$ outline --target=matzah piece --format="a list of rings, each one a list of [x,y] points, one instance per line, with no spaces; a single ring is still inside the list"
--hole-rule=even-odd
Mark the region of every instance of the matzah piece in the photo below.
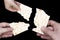
[[[36,11],[37,11],[34,19],[34,24],[35,24],[37,28],[34,28],[33,31],[43,34],[43,32],[41,32],[41,27],[45,26],[46,27],[48,23],[50,16],[45,13],[44,11],[37,8]]]
[[[28,26],[30,25],[23,22],[16,23],[14,22],[12,23],[10,23],[10,25],[13,29],[13,34],[16,35],[21,33],[27,30],[28,30]]]
[[[29,20],[29,18],[32,12],[32,8],[22,4],[20,4],[20,9],[22,10],[16,11],[23,16],[28,22]]]

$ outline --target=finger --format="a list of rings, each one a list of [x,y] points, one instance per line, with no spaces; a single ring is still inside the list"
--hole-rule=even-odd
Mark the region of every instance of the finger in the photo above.
[[[15,2],[12,4],[13,8],[14,8],[18,11],[20,9],[20,5],[19,7]]]
[[[15,2],[19,7],[21,3],[16,1]]]
[[[53,28],[49,26],[48,29],[52,31],[55,30]],[[37,33],[37,36],[44,36],[44,34]]]
[[[44,34],[37,33],[37,36],[41,36],[39,37],[43,36],[45,35]],[[49,30],[53,31],[53,28],[52,27],[48,27],[48,31]],[[44,32],[45,34],[49,33],[48,34],[52,33],[44,30]],[[47,33],[45,33],[45,32],[46,32]],[[44,38],[45,38],[46,37],[44,37]]]
[[[7,32],[6,32],[2,35],[13,35],[13,32],[11,31]]]
[[[3,22],[1,24],[0,22],[0,27],[10,27],[9,23]]]
[[[2,38],[7,37],[12,37],[13,35],[13,33],[11,32],[7,32],[1,35]]]
[[[50,36],[54,36],[54,32],[49,29],[50,28],[43,27],[41,28],[42,32],[43,32],[48,35]]]
[[[35,34],[38,36],[42,36],[43,35],[39,33]]]
[[[36,35],[41,37],[42,36],[46,36],[46,34],[44,34],[36,33],[38,34]]]
[[[22,3],[16,1],[15,2],[19,7],[20,8],[20,4]],[[18,9],[20,10],[22,9],[20,9]]]
[[[52,25],[50,26],[54,28],[54,30],[56,30],[57,26],[58,24],[59,26],[59,23],[55,21],[51,20],[48,22],[48,25]]]
[[[12,35],[5,35],[1,36],[1,38],[3,38],[12,37]]]
[[[6,9],[12,12],[16,12],[18,10],[12,6],[8,7]]]
[[[58,25],[58,22],[51,20],[48,22],[48,25],[55,26],[57,23]]]
[[[0,30],[0,35],[6,32],[12,31],[14,29],[10,28],[0,28],[1,32]]]
[[[53,27],[49,26],[48,29],[52,31],[54,30]]]
[[[41,36],[42,39],[45,39],[50,40],[52,38],[48,36]]]
[[[37,33],[37,36],[42,37],[40,38],[49,40],[52,38],[44,34]]]

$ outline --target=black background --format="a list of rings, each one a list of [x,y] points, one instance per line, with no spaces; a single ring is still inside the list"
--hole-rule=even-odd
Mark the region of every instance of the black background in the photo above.
[[[52,0],[54,1],[50,0],[15,0],[18,1],[24,4],[33,8],[39,8],[44,10],[47,14],[51,16],[50,19],[51,20],[56,20],[54,21],[60,22],[60,9],[59,11],[60,7],[59,8],[60,5],[58,0]],[[15,22],[24,21],[22,22],[28,23],[25,19],[24,20],[22,16],[21,18],[21,15],[15,12],[14,13],[9,11],[5,9],[3,0],[0,0],[0,22],[9,22],[7,23]],[[14,37],[14,36],[10,38],[6,38],[3,40],[7,39],[5,40],[44,40],[42,39],[41,38],[36,36],[36,33],[30,30],[29,30],[27,31],[26,31]],[[35,25],[31,26],[33,25],[30,26],[33,27]],[[2,39],[1,38],[1,40],[2,40]]]

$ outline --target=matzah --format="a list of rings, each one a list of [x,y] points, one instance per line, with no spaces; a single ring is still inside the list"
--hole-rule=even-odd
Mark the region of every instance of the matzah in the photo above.
[[[13,34],[16,35],[17,35],[27,30],[28,30],[29,24],[27,24],[23,22],[17,22],[19,23],[12,22],[14,23],[10,23],[10,25],[13,29]]]
[[[35,28],[32,30],[41,34],[43,34],[42,30],[41,32],[41,27],[45,26],[46,27],[48,23],[50,16],[45,13],[44,11],[37,8],[36,9],[36,14],[34,20],[34,24],[35,24],[37,28]]]
[[[32,8],[27,6],[23,4],[20,4],[20,8],[17,12],[23,16],[25,20],[26,19],[28,22],[30,17],[30,16],[32,12]]]

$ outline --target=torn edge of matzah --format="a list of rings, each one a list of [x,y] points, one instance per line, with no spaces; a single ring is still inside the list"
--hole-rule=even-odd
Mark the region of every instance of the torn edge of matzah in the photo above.
[[[32,12],[32,8],[23,4],[20,4],[20,9],[16,12],[18,13],[22,16],[24,16],[22,17],[28,21],[29,21],[30,16]]]
[[[17,22],[19,23],[14,22],[9,24],[12,29],[13,27],[13,34],[14,36],[19,34],[27,30],[28,30],[29,24],[27,24],[23,22]]]
[[[37,8],[36,11],[37,11],[34,19],[34,23],[37,28],[33,28],[33,31],[38,32],[36,33],[45,34],[41,31],[41,27],[45,26],[46,27],[48,23],[50,16],[45,13],[44,11]]]

